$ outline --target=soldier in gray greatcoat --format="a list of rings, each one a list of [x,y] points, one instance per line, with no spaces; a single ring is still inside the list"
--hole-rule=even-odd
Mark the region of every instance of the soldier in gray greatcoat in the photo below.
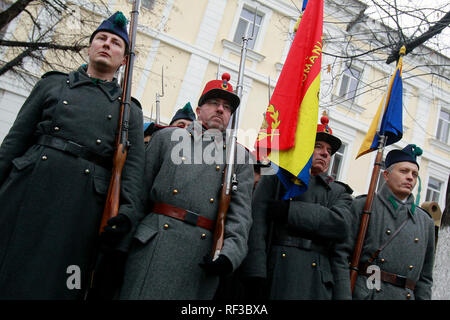
[[[252,203],[253,224],[249,240],[249,253],[242,266],[242,273],[250,298],[282,300],[323,299],[332,299],[335,286],[334,268],[337,264],[334,258],[334,243],[345,239],[346,229],[345,219],[348,215],[352,199],[351,194],[353,192],[349,186],[334,180],[326,174],[331,156],[341,147],[341,141],[333,135],[328,125],[328,118],[323,116],[317,128],[316,141],[312,161],[310,181],[306,192],[289,200],[281,200],[286,190],[276,175],[264,175],[257,184]]]
[[[113,16],[103,22],[91,37],[88,52],[89,64],[67,74],[55,71],[44,74],[22,107],[13,125],[0,148],[0,299],[82,299],[87,287],[99,232],[99,227],[109,183],[121,102],[122,90],[113,75],[125,61],[129,43],[126,27],[126,19],[121,12],[116,12]],[[138,205],[142,181],[144,152],[143,143],[143,117],[138,101],[131,104],[128,138],[131,144],[122,174],[121,196],[118,216],[110,220],[107,231],[103,233],[106,247],[126,249],[126,239],[121,237],[137,223],[139,210]]]
[[[219,276],[229,274],[239,266],[247,253],[247,242],[251,221],[251,211],[250,206],[253,181],[253,166],[247,162],[236,163],[237,191],[232,191],[229,209],[226,216],[223,248],[218,258],[212,262],[211,255],[216,216],[218,211],[227,147],[225,140],[226,128],[232,114],[239,105],[239,97],[233,93],[231,84],[227,83],[230,75],[224,74],[221,80],[214,80],[207,83],[198,103],[196,113],[199,121],[194,121],[186,129],[170,127],[157,131],[153,136],[146,150],[145,177],[145,199],[146,215],[137,228],[126,265],[123,286],[120,292],[120,299],[128,299],[177,300],[212,299],[219,283]],[[237,144],[237,153],[248,157],[248,152],[241,146]]]
[[[367,232],[364,243],[358,270],[358,274],[353,294],[353,299],[386,300],[431,299],[432,276],[434,255],[434,224],[433,220],[426,211],[421,209],[415,201],[412,192],[418,179],[419,165],[416,160],[417,155],[422,154],[422,150],[414,145],[408,145],[402,150],[393,150],[388,153],[385,161],[386,169],[383,173],[385,182],[374,198]],[[338,251],[345,259],[351,259],[360,224],[363,209],[367,196],[360,196],[354,200],[351,210],[352,218],[349,222],[350,230],[347,240],[339,246]],[[349,279],[346,291],[341,294],[352,297]]]

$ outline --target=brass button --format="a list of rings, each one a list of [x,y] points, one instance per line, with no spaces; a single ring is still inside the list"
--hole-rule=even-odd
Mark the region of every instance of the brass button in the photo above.
[[[281,254],[282,258],[286,258],[286,254],[284,253]]]
[[[55,126],[54,129],[54,131],[58,131],[61,129],[57,126]]]
[[[410,299],[411,298],[411,294],[409,292],[406,296],[407,299]]]
[[[90,172],[90,170],[89,169],[85,169],[84,173],[87,174],[91,173]]]
[[[376,292],[381,292],[381,289],[380,288],[376,288]]]
[[[187,159],[185,157],[181,157],[181,161],[185,161]]]
[[[101,144],[102,141],[99,139],[97,139],[96,142],[96,144]]]
[[[169,227],[169,225],[168,224],[164,224],[163,228],[166,229],[170,228]]]
[[[414,241],[416,243],[418,243],[419,239],[420,238],[415,238]]]
[[[173,192],[174,195],[178,194],[178,190],[176,189],[174,189]]]
[[[385,261],[385,258],[381,258],[380,261],[383,263],[385,263],[386,259]]]
[[[223,148],[224,149],[226,149],[226,145],[224,143]]]
[[[68,103],[69,102],[65,100],[64,99],[63,104],[67,105]]]
[[[41,159],[43,160],[47,160],[48,159],[46,155],[43,155]]]
[[[216,171],[219,171],[220,170],[220,166],[218,164],[216,167]]]
[[[312,267],[315,267],[313,268],[317,267],[317,263],[315,262],[313,262],[312,265]]]
[[[119,95],[118,100],[121,101],[121,96],[120,97]]]
[[[202,234],[201,235],[201,239],[206,239],[206,234],[204,233]]]
[[[112,119],[112,115],[108,115],[107,117],[110,121]]]
[[[214,203],[214,198],[210,198],[210,203]]]
[[[408,269],[409,267],[409,270],[411,270],[413,269],[413,265],[409,265]]]
[[[386,229],[386,234],[389,235],[391,234],[391,230],[389,228],[387,231]]]
[[[71,82],[69,80],[65,80],[67,81],[65,82],[69,84]]]

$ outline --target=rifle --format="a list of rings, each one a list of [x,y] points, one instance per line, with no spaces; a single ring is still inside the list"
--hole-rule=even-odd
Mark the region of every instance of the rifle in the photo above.
[[[213,238],[213,245],[211,255],[213,261],[217,259],[223,247],[226,215],[228,211],[231,199],[231,191],[236,191],[238,182],[234,166],[234,160],[236,155],[237,135],[237,128],[239,121],[239,112],[237,109],[232,116],[232,120],[229,152],[227,155],[227,159],[226,166],[224,170],[222,188],[220,198],[219,206]],[[256,10],[253,26],[252,37],[242,36],[242,42],[240,64],[239,68],[238,81],[236,87],[236,93],[241,100],[242,95],[243,81],[248,41],[253,38],[257,9]]]
[[[164,81],[163,70],[164,66],[162,66],[161,78],[162,88],[161,94],[160,95],[157,91],[156,96],[156,114],[155,123],[156,125],[160,125],[160,98],[164,96]]]
[[[351,262],[350,269],[351,290],[353,293],[358,273],[359,263],[367,230],[369,222],[375,191],[378,181],[380,169],[382,162],[384,146],[385,146],[386,136],[380,136],[380,142],[377,153],[369,187],[368,194],[363,210],[360,226]]]
[[[101,233],[108,220],[113,217],[117,216],[119,207],[122,171],[125,163],[129,146],[128,136],[130,107],[131,103],[131,97],[132,75],[135,57],[135,51],[134,51],[137,26],[137,20],[139,12],[140,0],[134,0],[133,7],[131,13],[130,32],[130,51],[127,60],[122,87],[123,91],[122,102],[120,108],[120,113],[118,127],[118,131],[115,142],[116,146],[113,158],[113,169],[105,205],[99,230],[99,233]]]

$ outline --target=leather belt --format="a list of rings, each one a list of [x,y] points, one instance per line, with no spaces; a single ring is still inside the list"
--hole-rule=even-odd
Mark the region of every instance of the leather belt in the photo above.
[[[407,288],[413,291],[414,291],[416,284],[412,279],[407,278],[404,276],[380,270],[380,280],[384,282],[389,283],[396,286],[404,288]],[[367,265],[366,263],[358,272],[359,274],[365,276],[370,276],[374,274],[372,273],[367,273]]]
[[[278,245],[283,246],[294,247],[299,248],[304,250],[317,252],[327,256],[330,252],[328,246],[318,244],[313,241],[314,240],[299,237],[287,236],[276,236],[273,240],[273,245]]]
[[[165,215],[185,222],[189,224],[201,227],[208,230],[213,231],[215,227],[215,220],[208,219],[191,211],[180,208],[164,203],[156,203],[154,206],[152,211],[155,213]]]
[[[47,135],[40,135],[37,141],[37,144],[49,147],[58,150],[66,152],[74,156],[79,157],[110,170],[112,169],[112,158],[102,156],[91,151],[86,147],[78,144],[69,140],[53,136]]]

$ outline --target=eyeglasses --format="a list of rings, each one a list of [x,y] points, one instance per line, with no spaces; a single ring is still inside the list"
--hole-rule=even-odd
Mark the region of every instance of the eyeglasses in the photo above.
[[[223,106],[224,110],[227,110],[231,112],[232,108],[228,103],[222,103],[216,100],[210,99],[212,100],[207,100],[206,103],[212,105],[213,105],[218,108],[221,104]]]

